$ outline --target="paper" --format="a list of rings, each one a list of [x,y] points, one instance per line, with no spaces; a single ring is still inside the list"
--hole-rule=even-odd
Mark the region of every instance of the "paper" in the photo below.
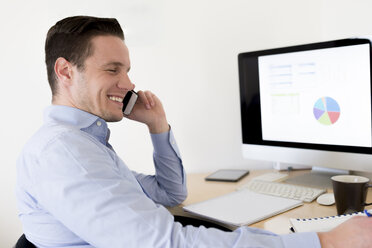
[[[333,216],[315,218],[307,219],[296,219],[290,218],[290,222],[295,232],[325,232],[330,230],[334,228],[349,219],[354,216],[365,216],[367,215],[363,212],[359,212],[355,213],[343,215]]]

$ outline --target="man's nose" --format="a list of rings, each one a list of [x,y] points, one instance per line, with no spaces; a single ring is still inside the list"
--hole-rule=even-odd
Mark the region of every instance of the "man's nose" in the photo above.
[[[133,84],[129,78],[130,77],[126,77],[126,78],[120,80],[117,85],[118,88],[123,89],[127,91],[130,91],[134,89],[135,87],[135,85]]]

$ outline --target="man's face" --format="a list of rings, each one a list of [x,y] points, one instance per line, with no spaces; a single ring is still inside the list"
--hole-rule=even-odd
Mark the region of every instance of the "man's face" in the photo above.
[[[128,48],[120,38],[113,36],[96,36],[92,41],[93,54],[85,60],[84,70],[79,71],[75,65],[73,68],[74,78],[74,82],[71,88],[71,96],[74,106],[80,109],[100,117],[109,122],[120,121],[123,117],[122,108],[123,106],[122,101],[127,92],[135,88],[128,76],[128,72],[130,68],[130,64]]]

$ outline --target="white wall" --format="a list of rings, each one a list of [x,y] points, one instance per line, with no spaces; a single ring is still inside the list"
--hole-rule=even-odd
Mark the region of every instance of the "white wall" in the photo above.
[[[179,145],[187,172],[206,172],[228,167],[241,168],[257,168],[270,165],[243,160],[240,151],[240,121],[237,54],[242,52],[346,37],[362,34],[372,34],[371,16],[372,2],[359,0],[352,1],[328,0],[303,1],[299,0],[223,1],[190,0],[186,1],[151,0],[85,1],[67,0],[60,2],[47,0],[21,1],[8,1],[0,0],[0,77],[1,83],[0,100],[2,124],[0,130],[2,143],[0,161],[0,247],[10,247],[22,232],[16,209],[14,193],[16,157],[24,143],[42,123],[42,111],[50,102],[50,91],[47,83],[43,49],[46,32],[56,21],[70,15],[93,15],[117,18],[124,28],[132,62],[131,76],[138,89],[152,89],[162,100]],[[132,169],[152,174],[152,148],[146,127],[125,120],[111,125],[112,134],[111,144]]]

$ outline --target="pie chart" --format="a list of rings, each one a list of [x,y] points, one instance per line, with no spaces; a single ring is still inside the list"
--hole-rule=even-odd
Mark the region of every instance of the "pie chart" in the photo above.
[[[332,125],[338,121],[340,114],[340,109],[339,105],[336,100],[330,97],[321,97],[315,102],[313,110],[313,113],[317,121],[322,124],[327,125]]]

